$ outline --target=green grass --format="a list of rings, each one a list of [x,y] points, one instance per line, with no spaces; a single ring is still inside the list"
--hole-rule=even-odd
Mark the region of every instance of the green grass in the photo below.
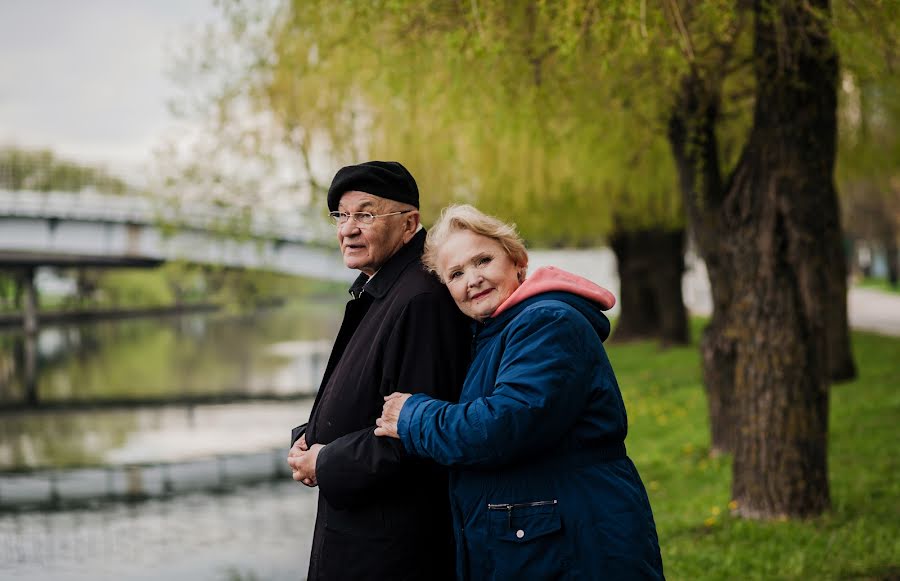
[[[857,282],[855,286],[862,288],[877,290],[893,294],[900,294],[900,286],[892,286],[886,278],[866,278]]]
[[[671,580],[726,579],[843,579],[900,580],[900,464],[897,445],[900,422],[900,339],[855,332],[853,340],[860,376],[856,381],[832,386],[829,458],[832,510],[819,518],[803,521],[749,521],[730,516],[731,461],[729,457],[710,458],[706,401],[700,377],[699,354],[696,346],[661,351],[654,343],[612,344],[607,347],[621,386],[629,414],[628,449],[648,489],[657,524],[667,578]]]

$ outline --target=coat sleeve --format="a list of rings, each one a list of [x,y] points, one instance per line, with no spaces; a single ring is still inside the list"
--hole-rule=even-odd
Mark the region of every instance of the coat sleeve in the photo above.
[[[493,388],[489,395],[466,403],[452,404],[421,395],[414,395],[404,403],[398,423],[398,431],[405,448],[415,454],[433,459],[443,465],[495,465],[513,462],[530,453],[542,453],[571,429],[587,406],[596,383],[595,374],[600,367],[602,346],[596,333],[583,316],[566,307],[534,306],[512,322]]]
[[[470,348],[470,334],[468,321],[447,297],[426,293],[414,298],[404,310],[387,340],[379,398],[394,391],[427,394],[433,397],[457,401],[468,363]],[[317,459],[316,472],[320,492],[333,507],[346,508],[365,502],[370,494],[391,486],[412,471],[435,470],[421,459],[405,453],[399,440],[374,436],[375,415],[371,426],[336,439],[321,450]]]

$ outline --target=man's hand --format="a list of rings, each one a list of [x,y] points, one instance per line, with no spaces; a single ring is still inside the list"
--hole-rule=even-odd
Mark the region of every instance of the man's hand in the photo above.
[[[299,439],[291,449],[288,456],[288,463],[292,470],[292,478],[296,481],[301,482],[307,486],[312,487],[317,486],[316,471],[316,463],[317,457],[324,445],[320,444],[315,444],[308,449],[305,440],[305,436]]]
[[[376,420],[376,428],[374,432],[375,436],[386,436],[399,439],[397,428],[400,412],[405,402],[412,394],[395,392],[384,398],[385,400],[381,417]]]

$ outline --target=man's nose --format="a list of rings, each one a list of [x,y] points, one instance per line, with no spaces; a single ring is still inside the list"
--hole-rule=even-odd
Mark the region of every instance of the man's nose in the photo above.
[[[349,219],[345,222],[341,223],[338,227],[339,232],[342,237],[351,237],[357,234],[360,230],[356,220]]]

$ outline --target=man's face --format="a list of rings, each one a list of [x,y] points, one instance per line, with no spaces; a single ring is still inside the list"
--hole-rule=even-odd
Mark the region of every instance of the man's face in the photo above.
[[[344,263],[348,268],[359,270],[371,276],[413,236],[418,225],[418,211],[378,218],[371,224],[360,224],[352,219],[337,226],[337,232]],[[400,210],[400,204],[365,192],[351,191],[344,194],[340,199],[338,211],[347,213],[366,212],[378,215]]]

